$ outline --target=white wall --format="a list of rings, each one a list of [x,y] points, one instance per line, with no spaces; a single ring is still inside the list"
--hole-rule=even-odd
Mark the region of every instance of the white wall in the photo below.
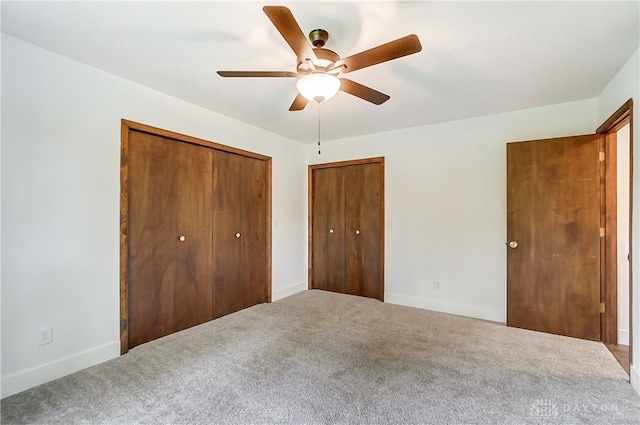
[[[324,143],[321,156],[317,154],[317,147],[312,145],[307,148],[308,164],[377,156],[384,156],[386,176],[385,186],[386,230],[385,301],[501,322],[506,322],[506,142],[592,133],[596,130],[596,103],[593,99],[577,102],[414,128]],[[434,280],[441,282],[441,290],[434,290]]]
[[[634,153],[633,164],[632,225],[632,249],[634,253],[632,259],[633,276],[631,276],[633,288],[632,334],[633,353],[631,373],[631,383],[635,390],[640,393],[640,277],[638,273],[640,269],[640,206],[640,86],[640,50],[637,50],[627,63],[617,74],[597,99],[597,118],[599,125],[607,119],[621,106],[629,99],[633,99],[634,104],[633,109],[632,148]]]
[[[214,113],[76,62],[2,34],[2,288],[2,393],[3,397],[119,355],[119,246],[120,122],[123,118],[271,156],[273,160],[273,218],[278,220],[278,228],[273,229],[273,300],[306,288],[306,221],[305,148],[298,143]],[[37,329],[50,325],[54,327],[52,344],[39,347],[36,342]]]
[[[113,357],[119,354],[119,168],[120,118],[124,118],[268,155],[273,157],[273,218],[278,220],[278,228],[273,230],[273,286],[274,300],[305,288],[306,276],[306,164],[379,156],[386,157],[386,301],[498,321],[506,320],[505,142],[590,133],[630,97],[638,99],[638,52],[597,99],[514,112],[324,143],[320,157],[314,145],[305,146],[181,101],[73,61],[2,34],[2,234],[2,397]],[[35,340],[39,327],[54,325],[54,344],[38,347]],[[634,278],[634,341],[640,341],[638,278]],[[635,350],[632,382],[638,390],[639,350]],[[639,105],[635,105],[633,139],[638,144]],[[640,196],[634,196],[634,223],[640,223]],[[640,247],[640,232],[636,224],[633,235],[636,248]],[[640,188],[639,173],[634,174],[634,188]],[[441,281],[441,291],[433,290],[433,280]],[[634,270],[639,270],[638,254],[633,259]],[[635,156],[636,170],[640,169],[640,155]]]

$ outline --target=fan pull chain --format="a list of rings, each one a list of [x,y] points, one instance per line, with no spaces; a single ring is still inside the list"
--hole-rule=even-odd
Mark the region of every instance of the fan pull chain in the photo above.
[[[318,102],[318,152],[319,156],[321,154],[320,143],[320,102]]]

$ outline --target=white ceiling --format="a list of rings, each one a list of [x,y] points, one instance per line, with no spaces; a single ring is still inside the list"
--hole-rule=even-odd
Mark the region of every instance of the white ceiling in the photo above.
[[[348,78],[390,95],[391,99],[379,107],[343,92],[321,105],[322,141],[330,140],[596,97],[640,45],[640,1],[589,1],[433,2],[429,1],[273,2],[242,1],[60,2],[2,1],[2,31],[95,67],[203,107],[306,144],[317,141],[318,107],[314,102],[298,113],[287,111],[296,94],[294,78],[221,78],[216,70],[244,70],[295,71],[297,58],[261,9],[264,4],[288,6],[305,34],[318,27],[327,30],[331,36],[326,47],[345,57],[412,33],[421,38],[422,52],[350,73]]]

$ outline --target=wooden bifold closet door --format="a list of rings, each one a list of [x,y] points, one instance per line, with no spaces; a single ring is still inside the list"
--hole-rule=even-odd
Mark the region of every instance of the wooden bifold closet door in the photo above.
[[[309,288],[319,289],[374,298],[383,301],[384,294],[384,158],[373,158],[363,160],[326,164],[313,165],[309,167],[310,203],[310,259]]]
[[[131,133],[129,148],[129,262],[129,346],[131,347],[212,319],[211,292],[211,223],[209,215],[212,202],[211,180],[212,162],[212,150],[201,146],[175,142],[159,136],[135,131]]]
[[[265,203],[266,192],[264,186],[264,178],[266,171],[266,162],[223,151],[214,151],[213,183],[214,203],[216,213],[213,217],[213,259],[214,263],[213,281],[214,287],[213,314],[215,318],[264,302],[267,271],[267,264],[263,261],[255,261],[256,258],[266,258],[266,242],[267,224],[262,207]]]
[[[126,352],[129,348],[251,306],[270,301],[270,158],[123,120],[121,219],[121,352]]]

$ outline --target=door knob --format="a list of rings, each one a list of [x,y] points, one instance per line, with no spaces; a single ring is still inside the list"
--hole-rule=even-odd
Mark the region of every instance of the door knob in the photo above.
[[[241,234],[239,232],[235,234],[236,239],[237,238],[240,238]]]
[[[360,233],[359,229],[358,231],[357,229],[355,232],[356,235],[359,235]]]
[[[509,245],[510,248],[514,249],[518,247],[518,242],[514,241],[510,241],[508,245]]]
[[[186,237],[182,235],[180,236],[179,237],[179,241],[184,242],[186,239]]]
[[[334,229],[330,229],[329,232],[330,233],[332,233],[330,234],[334,233]]]

